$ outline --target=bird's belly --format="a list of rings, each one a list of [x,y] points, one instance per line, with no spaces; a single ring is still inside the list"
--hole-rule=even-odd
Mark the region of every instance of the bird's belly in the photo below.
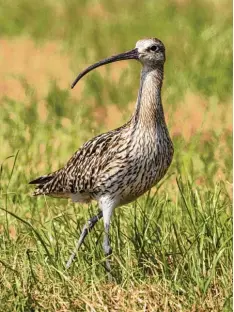
[[[73,202],[85,203],[89,203],[92,199],[91,194],[90,195],[87,191],[87,193],[82,193],[79,192],[75,193],[70,193],[70,197]]]

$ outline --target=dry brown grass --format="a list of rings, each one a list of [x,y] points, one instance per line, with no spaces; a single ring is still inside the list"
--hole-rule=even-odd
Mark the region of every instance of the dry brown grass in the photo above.
[[[52,42],[39,46],[34,43],[33,40],[26,38],[18,38],[10,39],[4,38],[6,39],[0,39],[0,64],[1,68],[0,75],[1,82],[0,97],[7,96],[22,101],[26,101],[27,97],[21,84],[17,78],[22,77],[24,78],[34,87],[39,98],[43,98],[47,93],[51,79],[56,79],[60,87],[64,88],[68,87],[68,84],[72,77],[72,73],[69,67],[69,57],[62,51],[60,43]]]
[[[224,296],[223,290],[218,286],[211,287],[205,297],[199,292],[195,295],[201,298],[195,304],[189,303],[186,293],[179,293],[175,296],[175,292],[169,292],[170,286],[158,283],[131,285],[125,288],[115,284],[103,284],[93,283],[88,289],[81,291],[84,285],[80,280],[75,279],[70,281],[74,287],[77,285],[77,292],[74,292],[70,298],[64,296],[61,286],[55,285],[50,288],[42,290],[36,289],[31,293],[31,297],[34,303],[38,303],[41,308],[45,310],[64,312],[70,311],[115,312],[119,311],[130,312],[169,312],[173,311],[194,312],[215,312],[222,311]],[[41,271],[41,277],[44,282],[45,277]],[[10,288],[10,284],[5,286]],[[25,290],[25,296],[27,291]]]

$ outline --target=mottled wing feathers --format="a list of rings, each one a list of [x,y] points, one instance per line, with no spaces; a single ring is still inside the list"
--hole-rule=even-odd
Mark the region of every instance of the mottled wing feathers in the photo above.
[[[92,192],[96,185],[99,176],[104,170],[107,165],[112,162],[118,150],[117,146],[121,147],[124,143],[123,136],[124,129],[129,125],[127,124],[115,130],[100,135],[87,142],[75,153],[64,167],[53,173],[42,176],[30,182],[30,184],[38,184],[38,185],[33,194],[35,196],[45,194],[43,195],[61,196],[68,197],[67,194],[81,192]]]

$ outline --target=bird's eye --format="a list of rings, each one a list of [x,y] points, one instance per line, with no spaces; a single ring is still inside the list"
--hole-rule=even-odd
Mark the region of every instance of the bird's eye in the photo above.
[[[159,47],[155,45],[154,45],[152,46],[151,46],[150,50],[155,52],[159,51]]]

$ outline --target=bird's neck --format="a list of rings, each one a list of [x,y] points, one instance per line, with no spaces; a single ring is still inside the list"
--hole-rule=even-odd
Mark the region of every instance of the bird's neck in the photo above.
[[[132,120],[135,126],[138,126],[146,128],[157,129],[160,125],[164,126],[165,122],[164,113],[161,98],[161,91],[163,80],[163,65],[156,68],[151,68],[144,66],[141,73],[140,87],[137,100],[136,107]]]

